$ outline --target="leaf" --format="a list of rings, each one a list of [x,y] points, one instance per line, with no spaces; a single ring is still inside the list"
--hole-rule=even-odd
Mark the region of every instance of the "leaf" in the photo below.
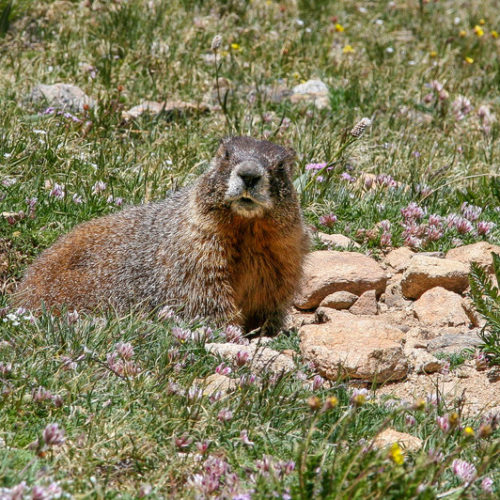
[[[12,1],[9,1],[5,6],[0,13],[0,37],[4,37],[8,30],[10,26],[10,15],[12,11]]]

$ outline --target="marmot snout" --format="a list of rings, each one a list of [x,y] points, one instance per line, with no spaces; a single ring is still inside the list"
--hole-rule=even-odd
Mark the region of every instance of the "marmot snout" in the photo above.
[[[135,207],[79,225],[44,252],[30,267],[16,294],[17,305],[32,309],[65,305],[71,309],[92,310],[113,307],[119,311],[125,311],[132,306],[140,305],[150,308],[169,306],[187,319],[203,317],[219,325],[235,322],[248,331],[262,326],[269,333],[274,333],[281,327],[284,314],[300,283],[303,261],[310,245],[292,182],[292,171],[295,153],[290,149],[248,137],[235,137],[223,140],[209,169],[192,185],[183,189],[164,201]]]

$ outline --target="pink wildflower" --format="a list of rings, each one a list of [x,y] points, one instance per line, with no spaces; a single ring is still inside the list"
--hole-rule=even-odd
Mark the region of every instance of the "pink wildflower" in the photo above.
[[[62,445],[65,441],[64,434],[64,430],[60,428],[57,423],[47,424],[42,434],[43,439],[45,443],[49,446],[57,446]]]
[[[469,483],[473,481],[477,475],[477,471],[474,465],[466,461],[458,459],[455,459],[452,464],[453,472],[458,478],[464,482]]]

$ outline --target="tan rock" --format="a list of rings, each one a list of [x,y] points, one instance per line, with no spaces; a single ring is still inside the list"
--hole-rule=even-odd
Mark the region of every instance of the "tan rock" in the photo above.
[[[472,244],[450,249],[446,255],[446,259],[450,259],[461,262],[468,265],[472,262],[476,262],[483,266],[487,266],[490,273],[493,271],[493,263],[491,255],[491,251],[500,254],[500,246],[483,241]]]
[[[347,312],[328,309],[330,322],[320,325],[306,325],[299,330],[301,343],[300,348],[305,359],[314,363],[319,372],[328,379],[335,379],[340,376],[345,375],[359,379],[382,382],[404,378],[408,370],[408,364],[402,350],[401,343],[404,335],[399,329],[380,320],[376,317],[356,316]]]
[[[441,370],[444,365],[444,361],[437,358],[425,350],[426,345],[420,345],[416,341],[415,343],[407,341],[404,347],[404,353],[413,369],[418,373],[430,374]]]
[[[402,291],[404,296],[410,298],[419,298],[425,291],[438,286],[460,293],[464,291],[468,286],[468,266],[458,261],[424,256],[416,256],[411,259],[410,264],[404,273],[401,283]]]
[[[229,393],[236,389],[237,385],[236,381],[224,375],[222,375],[215,373],[203,379],[197,381],[202,388],[203,386],[203,391],[204,395],[209,396],[219,391],[223,393]]]
[[[295,300],[296,307],[303,309],[311,309],[317,307],[326,296],[338,291],[347,291],[359,295],[368,290],[374,289],[378,295],[384,291],[387,278],[386,273],[374,259],[357,252],[343,252],[323,250],[310,253],[306,259],[304,282],[301,294]]]
[[[238,352],[245,352],[249,354],[247,365],[252,372],[259,374],[263,372],[270,371],[273,373],[278,374],[291,371],[295,369],[295,364],[290,357],[270,348],[254,343],[250,345],[240,345],[232,343],[208,343],[204,345],[207,351],[220,356],[227,360],[234,362]]]
[[[326,307],[339,310],[344,309],[348,309],[352,305],[358,300],[358,296],[352,293],[345,291],[340,291],[327,295],[321,302],[319,307]]]
[[[84,93],[80,88],[72,84],[60,83],[50,85],[38,84],[32,90],[28,97],[33,103],[57,108],[58,109],[64,109],[76,111],[82,111],[85,105],[91,107],[95,106],[95,101]]]
[[[180,114],[202,112],[208,111],[208,107],[205,105],[197,105],[181,101],[176,101],[172,100],[170,101],[161,102],[149,101],[145,101],[127,111],[122,111],[122,117],[126,120],[130,120],[138,117],[145,113],[154,114],[164,113],[169,114],[179,113]]]
[[[456,327],[469,324],[469,319],[463,308],[461,296],[455,293],[440,287],[435,287],[423,293],[413,306],[414,313],[418,320],[425,326],[436,326],[440,327],[449,326]]]
[[[469,319],[471,323],[474,327],[483,327],[486,323],[485,319],[481,316],[476,309],[472,300],[468,297],[462,297],[462,304],[463,308]]]
[[[403,271],[409,266],[410,260],[416,253],[407,247],[401,247],[391,251],[385,256],[384,261],[391,267],[395,270],[399,272]]]
[[[370,290],[363,293],[355,303],[349,310],[352,314],[359,315],[376,315],[378,312],[378,307],[376,298],[376,294],[375,290]]]
[[[376,437],[373,444],[375,448],[380,449],[387,447],[389,447],[395,443],[399,444],[404,449],[410,451],[417,451],[422,448],[423,442],[420,438],[407,433],[403,433],[391,428],[388,428],[379,433]]]
[[[393,276],[388,282],[384,293],[381,297],[381,301],[383,301],[389,308],[394,309],[402,309],[410,305],[411,301],[405,299],[403,295],[401,284],[401,279],[396,279]],[[401,274],[397,276],[401,278]]]
[[[346,249],[350,247],[359,248],[360,246],[359,244],[348,237],[344,235],[340,234],[329,234],[321,232],[318,232],[316,236],[326,245],[330,248],[331,247],[338,247]]]

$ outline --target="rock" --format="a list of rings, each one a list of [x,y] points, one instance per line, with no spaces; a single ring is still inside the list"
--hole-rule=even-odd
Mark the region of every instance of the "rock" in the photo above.
[[[399,444],[404,449],[410,451],[417,451],[421,449],[423,445],[423,441],[419,438],[410,434],[399,432],[392,428],[388,428],[379,433],[374,439],[373,446],[378,449],[389,447],[395,443]]]
[[[442,352],[450,354],[459,353],[466,349],[474,349],[483,342],[480,338],[477,333],[454,334],[448,333],[450,334],[444,334],[429,341],[427,348],[428,352],[433,353]]]
[[[319,232],[316,235],[324,244],[328,246],[329,250],[332,247],[339,247],[345,249],[350,247],[359,248],[360,246],[359,244],[348,237],[344,235],[340,234],[330,234]]]
[[[28,97],[29,100],[36,104],[64,110],[83,111],[85,104],[92,108],[95,104],[95,101],[89,97],[78,87],[71,84],[57,83],[52,85],[39,84],[34,87]]]
[[[344,309],[348,309],[352,305],[358,300],[358,296],[352,293],[345,291],[339,291],[328,295],[320,302],[320,307],[325,307],[334,309],[339,310]]]
[[[376,298],[376,294],[375,290],[370,290],[365,292],[364,292],[349,310],[352,314],[359,315],[376,315],[378,312],[378,307]]]
[[[391,267],[397,271],[400,272],[404,271],[410,263],[410,259],[415,255],[414,251],[407,247],[401,247],[391,251],[385,256],[384,261]]]
[[[304,325],[311,324],[315,322],[315,313],[307,313],[293,309],[287,317],[286,317],[283,329],[285,330],[289,330],[293,328],[299,328]]]
[[[326,84],[319,80],[308,80],[307,82],[295,86],[292,90],[292,94],[290,97],[291,103],[306,102],[314,103],[317,108],[320,109],[329,108],[329,90]]]
[[[482,328],[486,324],[486,320],[480,315],[476,309],[472,300],[468,297],[462,297],[462,306],[471,323],[474,327],[478,327]]]
[[[356,316],[346,312],[329,309],[330,322],[320,325],[306,325],[299,329],[300,339],[300,347],[303,357],[314,364],[321,375],[334,380],[343,375],[358,379],[374,381],[381,383],[391,380],[396,380],[404,378],[408,371],[408,364],[401,346],[401,341],[404,335],[400,330],[380,320],[376,317]]]
[[[202,113],[209,110],[208,106],[202,104],[198,105],[181,101],[173,101],[158,102],[152,101],[144,101],[127,111],[122,111],[122,116],[126,121],[137,118],[145,113],[157,115],[163,113],[168,116],[176,114],[185,114]]]
[[[469,266],[471,262],[476,262],[483,266],[487,266],[489,272],[493,272],[493,263],[491,253],[492,251],[500,255],[500,246],[491,244],[484,241],[483,241],[472,244],[450,249],[446,255],[446,259],[450,259],[461,262]]]
[[[415,371],[418,373],[428,374],[436,372],[441,371],[444,365],[444,361],[438,359],[423,349],[414,349],[405,347],[404,352],[409,362]]]
[[[468,266],[458,261],[417,255],[411,259],[410,264],[405,271],[401,282],[402,292],[405,297],[418,299],[424,292],[432,288],[439,286],[458,293],[463,292],[468,286]]]
[[[200,386],[203,387],[203,395],[210,396],[219,391],[223,393],[229,393],[236,389],[237,385],[236,381],[226,376],[215,373],[203,379],[197,381]]]
[[[326,296],[338,291],[347,291],[360,296],[365,291],[374,289],[378,295],[384,291],[387,279],[387,275],[374,259],[357,252],[342,252],[326,250],[321,250],[309,254],[306,260],[302,292],[296,297],[295,304],[299,309],[311,309],[317,307]]]
[[[456,327],[469,324],[469,319],[463,308],[461,296],[455,293],[438,286],[424,292],[418,300],[413,305],[414,314],[424,326],[439,326],[437,327],[451,326]]]
[[[213,354],[218,355],[231,362],[235,362],[238,352],[244,352],[248,353],[248,360],[246,364],[253,373],[261,374],[269,371],[275,374],[279,374],[291,371],[295,369],[295,364],[291,358],[274,350],[267,347],[261,346],[255,343],[250,345],[240,345],[232,343],[206,343],[205,347],[207,351]]]
[[[388,282],[384,293],[381,298],[381,299],[389,308],[394,309],[403,309],[411,304],[411,302],[405,299],[402,292],[401,281],[393,278],[391,278]]]

